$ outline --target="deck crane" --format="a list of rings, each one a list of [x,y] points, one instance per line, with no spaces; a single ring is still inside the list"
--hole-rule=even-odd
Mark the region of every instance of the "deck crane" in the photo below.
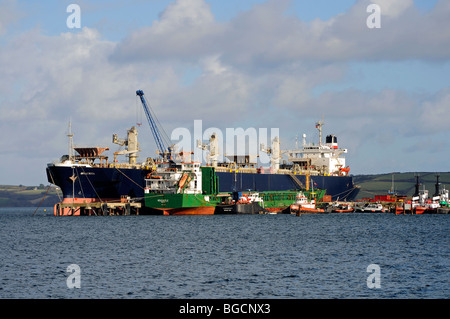
[[[150,128],[156,143],[159,152],[163,157],[165,159],[169,160],[173,160],[174,145],[171,145],[171,142],[158,120],[152,109],[149,106],[144,96],[144,92],[141,90],[137,90],[136,95],[140,97],[145,113],[149,123]]]

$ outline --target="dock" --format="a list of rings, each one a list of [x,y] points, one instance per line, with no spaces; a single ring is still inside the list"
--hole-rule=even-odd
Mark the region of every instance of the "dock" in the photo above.
[[[126,197],[122,197],[119,201],[99,201],[95,202],[81,201],[77,201],[77,202],[65,199],[64,201],[57,203],[54,207],[54,216],[94,216],[133,215],[139,215],[142,206],[141,202],[135,202]]]

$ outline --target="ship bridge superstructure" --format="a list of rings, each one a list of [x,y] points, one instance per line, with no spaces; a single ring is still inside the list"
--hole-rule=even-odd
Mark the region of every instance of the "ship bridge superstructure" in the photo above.
[[[161,162],[156,164],[156,167],[151,174],[150,172],[145,179],[146,185],[145,192],[179,194],[179,193],[188,194],[202,194],[202,175],[200,170],[201,164],[200,162],[183,162],[179,163],[171,162]]]
[[[319,143],[317,144],[306,142],[306,134],[303,134],[303,148],[282,151],[288,155],[288,161],[292,163],[293,169],[303,171],[307,170],[314,174],[338,176],[348,175],[349,170],[348,165],[346,168],[345,158],[341,155],[347,153],[347,149],[339,148],[336,136],[332,134],[327,136],[326,137],[325,143],[322,143],[322,131],[323,121],[316,122],[316,127],[319,131]]]

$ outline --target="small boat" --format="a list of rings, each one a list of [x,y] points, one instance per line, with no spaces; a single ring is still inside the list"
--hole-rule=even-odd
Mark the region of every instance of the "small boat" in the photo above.
[[[413,212],[416,214],[422,214],[429,209],[426,207],[421,206],[417,206],[413,208]]]
[[[296,199],[295,203],[290,206],[290,210],[291,214],[294,214],[298,216],[302,214],[323,213],[324,211],[323,209],[319,208],[316,207],[316,204],[314,199],[309,200],[303,192],[299,192],[296,197]]]
[[[355,211],[351,203],[343,202],[335,202],[327,207],[326,211],[332,213],[347,213]]]
[[[400,214],[404,214],[405,210],[403,206],[396,206],[395,209],[395,211],[394,211],[396,215]]]
[[[382,204],[378,203],[367,203],[362,206],[357,207],[355,210],[355,211],[360,212],[365,212],[363,213],[372,212],[385,212],[385,210]]]

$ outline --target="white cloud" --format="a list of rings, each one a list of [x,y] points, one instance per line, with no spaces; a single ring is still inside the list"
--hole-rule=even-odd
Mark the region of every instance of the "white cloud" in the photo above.
[[[160,20],[155,22],[153,26],[156,34],[166,34],[169,32],[178,32],[183,28],[191,28],[200,29],[214,23],[214,17],[211,12],[209,6],[204,0],[177,0],[169,5],[165,11],[160,16]]]
[[[222,64],[220,60],[220,56],[216,55],[212,56],[210,56],[203,59],[202,62],[203,68],[205,72],[211,73],[215,75],[219,75],[222,74],[227,71],[227,67],[226,67]]]
[[[381,14],[390,17],[394,18],[397,17],[405,11],[405,10],[414,6],[414,0],[373,0],[375,1],[371,1],[371,2],[379,5],[381,9]]]
[[[418,124],[420,124],[421,130],[424,133],[450,132],[450,128],[449,124],[450,118],[450,87],[439,92],[437,96],[432,101],[428,101],[424,102],[422,106],[422,110],[419,118],[420,120]]]
[[[170,6],[152,26],[135,31],[119,46],[114,56],[117,60],[138,59],[144,60],[181,58],[193,61],[199,58],[220,53],[224,62],[238,67],[265,66],[273,67],[300,60],[325,62],[359,60],[395,60],[401,58],[417,58],[430,59],[450,57],[450,6],[441,3],[428,14],[422,14],[413,5],[413,0],[379,1],[383,13],[381,29],[369,29],[366,24],[368,0],[359,0],[347,13],[338,15],[326,21],[317,19],[307,24],[294,16],[285,14],[290,1],[269,1],[255,6],[250,10],[242,13],[230,21],[222,24],[216,22],[204,0],[186,1],[178,0]]]
[[[11,24],[12,24],[18,21],[23,15],[19,10],[17,6],[16,0],[1,0],[0,3],[0,36],[4,35],[7,31]]]
[[[214,47],[214,37],[221,30],[221,26],[216,23],[209,7],[204,0],[177,0],[169,5],[165,11],[160,15],[160,19],[149,26],[131,33],[123,42],[118,45],[117,50],[112,58],[118,61],[127,61],[130,59],[147,61],[157,59],[180,59],[195,60],[215,52]]]

